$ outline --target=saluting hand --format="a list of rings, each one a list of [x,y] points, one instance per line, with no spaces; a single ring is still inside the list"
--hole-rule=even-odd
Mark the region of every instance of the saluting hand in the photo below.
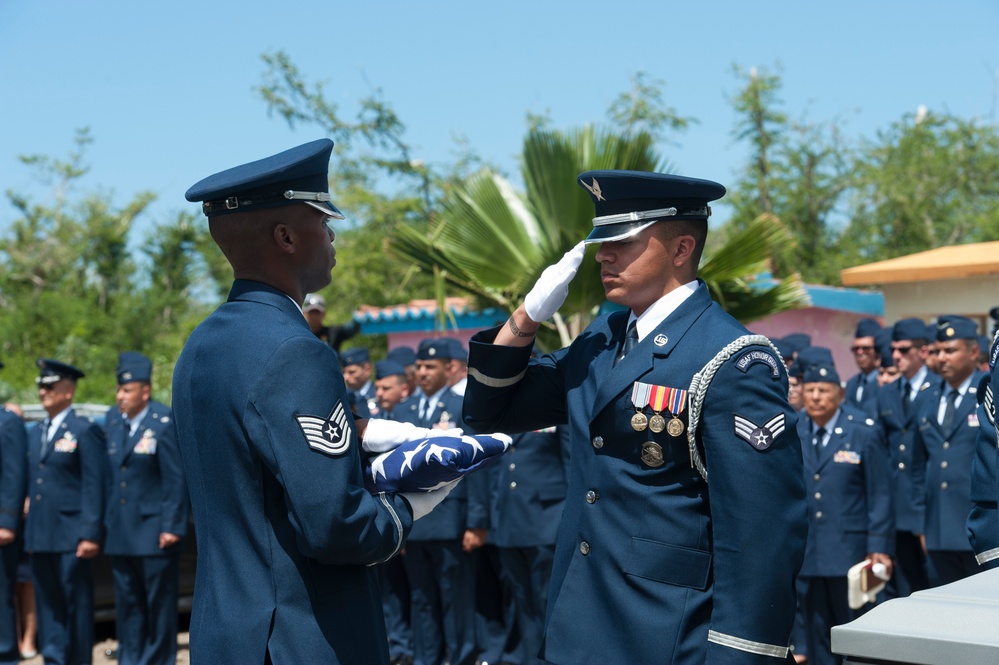
[[[568,293],[568,285],[576,274],[585,254],[585,242],[582,241],[571,249],[555,264],[545,269],[531,290],[526,296],[524,302],[525,311],[531,320],[538,323],[542,323],[552,317],[562,305]]]

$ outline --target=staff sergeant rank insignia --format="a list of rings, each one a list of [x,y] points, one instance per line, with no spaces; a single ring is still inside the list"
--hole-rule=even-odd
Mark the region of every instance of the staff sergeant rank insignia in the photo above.
[[[771,446],[773,442],[785,429],[785,415],[780,413],[761,426],[755,424],[742,416],[735,415],[734,419],[735,427],[735,434],[749,443],[758,450],[765,450]]]
[[[343,403],[339,401],[328,417],[324,418],[310,415],[295,415],[309,446],[315,451],[332,456],[342,454],[348,450],[352,432]]]

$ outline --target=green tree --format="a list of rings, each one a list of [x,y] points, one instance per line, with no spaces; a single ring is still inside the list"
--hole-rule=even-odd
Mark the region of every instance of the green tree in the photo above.
[[[853,165],[854,177],[851,204],[851,221],[844,234],[841,245],[842,267],[891,258],[942,246],[999,239],[999,130],[996,126],[945,114],[921,111],[897,121],[862,147]]]
[[[23,157],[20,161],[35,169],[38,180],[52,186],[51,194],[39,203],[18,192],[8,191],[6,196],[18,214],[0,241],[0,301],[5,315],[0,319],[0,355],[6,364],[0,398],[31,402],[38,400],[34,387],[36,357],[55,357],[81,367],[89,376],[79,384],[78,401],[111,402],[118,351],[133,350],[147,353],[157,364],[157,395],[168,402],[171,369],[190,328],[205,314],[206,306],[191,296],[191,285],[204,271],[204,264],[195,247],[198,235],[207,235],[205,230],[194,225],[190,215],[182,215],[173,223],[160,225],[146,244],[143,255],[135,255],[129,244],[135,222],[154,198],[149,192],[141,192],[120,208],[113,205],[109,192],[78,192],[79,179],[88,173],[84,155],[92,139],[87,130],[78,131],[74,148],[66,161],[42,156]]]
[[[742,229],[763,214],[776,214],[790,234],[791,240],[772,255],[771,268],[774,274],[783,277],[799,272],[807,280],[828,283],[836,282],[840,265],[835,250],[838,239],[837,227],[832,221],[850,185],[851,155],[835,122],[820,124],[790,121],[782,109],[779,95],[782,85],[779,75],[753,68],[748,72],[735,69],[745,85],[732,101],[739,116],[733,135],[737,140],[750,142],[751,150],[745,169],[727,199],[734,211],[729,223],[733,232]]]

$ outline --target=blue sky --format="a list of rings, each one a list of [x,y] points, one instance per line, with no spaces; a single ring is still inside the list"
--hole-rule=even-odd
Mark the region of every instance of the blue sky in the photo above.
[[[285,2],[181,0],[166,2],[0,0],[0,187],[48,195],[16,157],[23,154],[68,155],[76,128],[89,127],[94,140],[87,155],[91,170],[81,187],[110,191],[119,206],[143,189],[159,196],[138,229],[192,207],[182,197],[188,185],[217,170],[268,155],[321,135],[315,127],[291,128],[268,112],[253,90],[263,79],[262,53],[285,50],[307,79],[325,81],[328,97],[351,117],[359,99],[378,87],[403,120],[416,157],[438,164],[453,160],[458,135],[483,157],[514,174],[528,112],[549,114],[557,127],[569,128],[604,119],[608,106],[638,71],[665,82],[665,100],[681,114],[700,121],[678,139],[681,145],[663,147],[678,173],[732,183],[746,157],[747,147],[733,143],[734,114],[728,100],[739,88],[731,66],[781,68],[785,109],[793,118],[821,122],[837,119],[851,141],[869,137],[919,106],[995,123],[999,61],[999,4],[995,0],[840,2],[542,2]],[[17,214],[5,199],[0,204],[0,234]]]

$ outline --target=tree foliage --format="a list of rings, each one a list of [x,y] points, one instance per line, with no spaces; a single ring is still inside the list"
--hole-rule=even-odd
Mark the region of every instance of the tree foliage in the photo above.
[[[114,397],[114,372],[119,351],[132,350],[148,354],[155,363],[154,387],[159,397],[168,401],[172,368],[189,331],[207,309],[193,294],[204,265],[213,259],[214,246],[201,237],[208,234],[185,215],[163,225],[136,250],[130,241],[134,224],[154,198],[148,191],[137,194],[121,208],[113,206],[110,193],[93,192],[77,195],[76,184],[89,170],[85,163],[86,147],[93,140],[86,129],[77,133],[74,149],[65,161],[36,155],[22,158],[22,162],[36,169],[38,180],[53,187],[45,202],[34,201],[20,193],[8,191],[6,196],[19,215],[12,223],[7,237],[0,238],[0,304],[5,314],[0,320],[0,355],[7,367],[0,376],[0,398],[35,402],[36,357],[53,357],[78,366],[89,376],[79,383],[78,400],[111,403]]]

